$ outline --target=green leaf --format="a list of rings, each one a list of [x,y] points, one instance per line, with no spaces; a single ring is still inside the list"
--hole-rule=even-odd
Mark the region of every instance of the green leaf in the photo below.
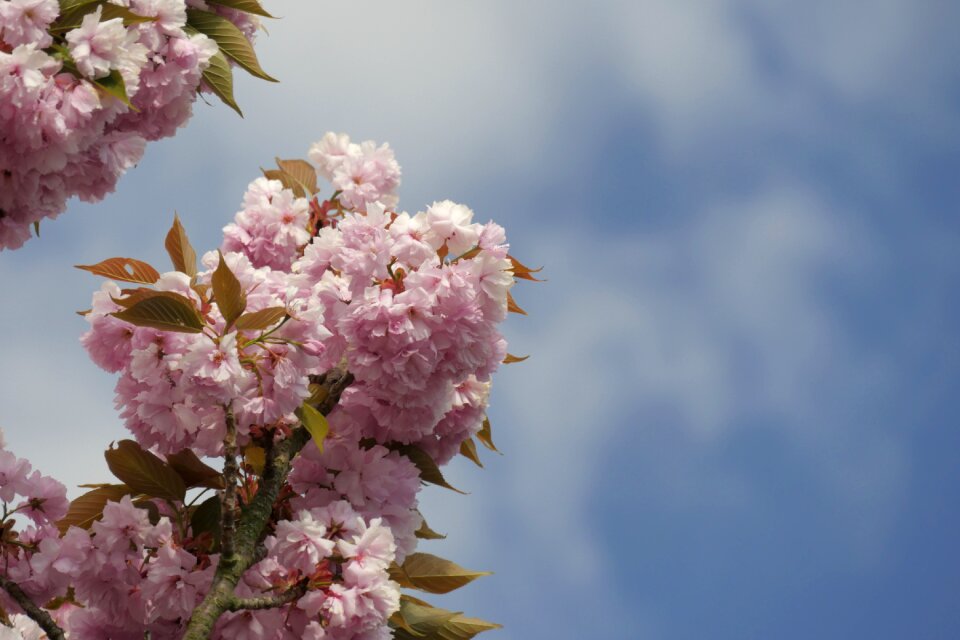
[[[175,269],[193,278],[197,273],[196,254],[182,225],[177,214],[175,214],[174,222],[165,239],[165,247]]]
[[[269,307],[255,312],[245,313],[238,318],[235,325],[237,330],[252,331],[265,330],[280,321],[288,315],[285,307]]]
[[[393,638],[422,638],[426,635],[417,631],[406,621],[406,619],[402,616],[401,611],[397,611],[392,614],[388,620],[389,626],[395,630]],[[401,608],[403,603],[401,599]]]
[[[222,253],[218,249],[219,265],[212,275],[211,281],[215,300],[221,313],[226,321],[226,330],[230,329],[231,325],[240,317],[245,309],[247,301],[240,283],[227,264]]]
[[[100,23],[120,18],[125,26],[156,21],[156,17],[139,15],[124,7],[107,3],[103,0],[94,0],[78,4],[66,11],[62,11],[59,17],[49,30],[53,34],[66,32],[80,27],[86,15],[95,12],[98,6],[102,7]]]
[[[257,0],[208,0],[208,4],[214,4],[231,8],[248,13],[268,18],[275,18],[265,10],[263,8]]]
[[[507,297],[507,306],[508,312],[516,313],[522,315],[528,315],[526,311],[521,308],[516,302],[511,293],[508,290]]]
[[[494,452],[499,453],[499,451],[492,441],[491,426],[489,418],[485,417],[480,431],[476,434],[476,438],[488,449]]]
[[[60,0],[60,10],[57,19],[48,27],[48,31],[53,34],[74,29],[80,26],[84,16],[95,11],[99,6],[103,6],[106,0]]]
[[[93,490],[83,494],[71,502],[66,516],[56,523],[62,534],[71,526],[75,526],[85,529],[89,529],[93,522],[99,519],[107,502],[121,500],[124,496],[136,493],[131,487],[124,484],[109,484],[99,486]]]
[[[483,467],[482,461],[480,460],[476,446],[472,438],[467,438],[466,440],[462,441],[459,449],[459,453],[473,462],[479,467]]]
[[[439,594],[445,594],[457,589],[480,577],[491,575],[491,572],[479,572],[466,569],[450,561],[431,554],[417,552],[407,556],[402,565],[392,565],[390,569],[390,577],[402,587],[416,589],[430,593]]]
[[[256,475],[262,475],[266,464],[266,452],[264,448],[254,445],[247,445],[243,451],[243,456],[244,464],[250,467]]]
[[[233,71],[225,55],[220,50],[211,58],[209,65],[203,72],[202,76],[207,85],[216,96],[225,104],[234,110],[243,118],[242,112],[235,100],[233,92]]]
[[[41,221],[37,220],[33,222],[33,226],[36,237],[40,238],[40,222]]]
[[[221,503],[218,496],[212,496],[199,505],[194,509],[190,521],[192,534],[195,538],[203,533],[210,533],[216,545],[220,538],[221,520]]]
[[[187,9],[187,24],[202,33],[213,39],[224,54],[253,75],[262,79],[273,82],[278,81],[270,76],[261,68],[254,49],[241,30],[228,19],[213,13],[194,9]]]
[[[215,489],[224,489],[224,482],[221,473],[203,462],[189,449],[185,449],[167,457],[167,464],[176,471],[188,488],[201,487]]]
[[[83,5],[98,4],[105,0],[59,0],[60,10],[61,14],[65,11],[71,10]]]
[[[296,195],[300,197],[312,196],[318,192],[317,179],[317,174],[315,168],[308,161],[297,159],[292,159],[284,160],[276,157],[276,162],[281,171],[289,176],[294,182],[297,188],[293,189]]]
[[[184,296],[174,292],[164,291],[160,291],[147,287],[140,287],[133,289],[121,289],[122,296],[119,298],[112,297],[111,300],[126,310],[144,299],[156,297],[167,297],[178,301]]]
[[[204,323],[202,318],[190,299],[172,292],[155,292],[148,290],[142,290],[136,302],[124,310],[110,314],[137,326],[154,328],[162,330],[190,333],[198,333],[202,331]]]
[[[502,362],[504,364],[510,364],[522,362],[528,359],[530,355],[520,357],[508,353]]]
[[[148,22],[155,22],[158,18],[154,16],[145,16],[137,14],[128,8],[108,2],[102,5],[101,22],[119,18],[123,20],[124,25],[138,24]]]
[[[310,397],[305,401],[312,406],[318,406],[329,397],[329,390],[325,385],[321,384],[312,383],[308,385],[308,389],[311,393]]]
[[[420,472],[420,478],[423,482],[437,485],[454,491],[461,494],[466,495],[466,492],[460,490],[454,487],[447,482],[435,461],[423,450],[413,445],[401,445],[395,448],[402,454],[406,456],[416,465]]]
[[[118,257],[108,259],[94,265],[75,265],[75,268],[87,271],[97,275],[119,281],[144,284],[155,284],[160,277],[159,272],[150,265],[144,262],[129,258]]]
[[[542,271],[542,268],[532,269],[524,265],[511,255],[507,256],[513,266],[511,270],[515,278],[528,280],[538,282],[543,282],[544,280],[534,277],[532,274]]]
[[[161,515],[154,499],[150,498],[143,498],[132,501],[135,506],[148,512],[148,519],[151,524],[155,525],[159,523]]]
[[[394,640],[410,640],[417,638],[424,640],[469,640],[484,631],[501,628],[501,625],[474,618],[468,618],[459,613],[436,607],[416,598],[402,594],[400,608],[389,620],[395,628]]]
[[[113,474],[124,483],[138,492],[148,496],[168,500],[184,501],[186,486],[178,473],[170,466],[154,454],[144,449],[133,440],[121,440],[115,448],[108,449],[105,453],[107,464]]]
[[[457,614],[454,612],[434,607],[420,600],[402,594],[399,609],[390,619],[389,621],[413,637],[425,638],[434,633]]]
[[[95,87],[103,94],[108,95],[120,100],[134,111],[140,111],[132,105],[127,94],[124,80],[118,70],[111,70],[110,74],[105,77],[96,79],[92,81]]]
[[[428,524],[422,513],[417,512],[421,517],[422,521],[420,526],[414,534],[417,538],[429,540],[441,539],[445,539],[446,535],[441,534],[433,530]]]
[[[309,404],[305,403],[295,412],[303,425],[311,435],[314,442],[320,452],[323,453],[323,443],[329,431],[329,426],[326,417],[318,410]]]
[[[462,615],[458,614],[446,622],[438,631],[436,635],[438,640],[468,640],[485,631],[502,628],[502,625],[475,618],[466,617]]]

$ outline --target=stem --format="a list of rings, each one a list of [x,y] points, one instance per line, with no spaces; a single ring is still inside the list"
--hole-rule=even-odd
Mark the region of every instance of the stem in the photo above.
[[[26,615],[36,622],[46,634],[50,640],[65,640],[65,633],[54,621],[47,611],[42,609],[34,603],[28,595],[14,582],[5,577],[0,577],[0,585],[17,603],[22,608]]]
[[[289,474],[291,462],[311,438],[306,429],[301,426],[293,430],[289,437],[275,446],[256,494],[242,512],[233,535],[231,554],[223,553],[218,564],[211,588],[204,599],[193,612],[183,640],[207,640],[220,616],[237,604],[237,599],[232,593],[243,574],[255,561],[260,537],[270,519],[274,504]],[[343,391],[354,379],[348,371],[345,362],[321,376],[319,382],[328,393],[316,408],[326,416],[336,406]]]
[[[188,502],[184,506],[188,508],[195,505],[199,500],[202,497],[209,491],[211,490],[209,487],[205,488],[196,495]]]
[[[241,349],[245,348],[253,344],[264,342],[265,339],[278,330],[292,318],[288,313],[276,326],[265,332],[256,338],[250,340],[243,343]]]
[[[181,541],[187,538],[186,524],[184,520],[184,512],[182,509],[178,508],[174,501],[170,500],[164,500],[164,501],[170,509],[175,518]]]

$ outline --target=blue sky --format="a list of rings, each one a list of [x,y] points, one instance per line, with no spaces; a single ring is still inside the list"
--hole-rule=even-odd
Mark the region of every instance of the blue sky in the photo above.
[[[391,142],[405,171],[400,204],[413,212],[436,199],[456,198],[507,227],[517,257],[544,267],[549,282],[516,291],[530,317],[510,319],[511,352],[533,356],[501,371],[490,416],[504,456],[489,456],[486,470],[457,463],[448,476],[471,496],[426,489],[423,512],[449,538],[426,549],[497,574],[436,602],[506,624],[501,640],[601,637],[645,640],[776,638],[948,638],[960,636],[960,561],[958,386],[960,380],[959,225],[960,75],[955,32],[960,6],[938,1],[607,0],[600,2],[298,2],[268,2],[279,16],[259,45],[263,64],[282,84],[240,80],[236,93],[247,118],[198,103],[194,120],[176,139],[154,144],[115,194],[98,206],[75,205],[20,251],[0,254],[0,292],[11,311],[0,316],[7,364],[0,375],[0,422],[12,447],[69,484],[106,479],[102,448],[125,435],[112,409],[112,379],[86,360],[76,341],[95,280],[69,266],[120,254],[165,264],[162,238],[176,209],[199,247],[215,247],[247,184],[274,156],[297,157],[328,129]]]

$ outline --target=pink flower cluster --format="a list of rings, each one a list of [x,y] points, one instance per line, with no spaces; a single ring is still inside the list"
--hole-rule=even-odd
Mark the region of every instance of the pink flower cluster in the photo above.
[[[72,526],[62,539],[61,556],[77,559],[68,567],[75,601],[82,606],[74,608],[63,617],[72,637],[95,640],[143,638],[145,631],[150,631],[151,637],[172,639],[182,636],[182,619],[187,618],[209,587],[215,567],[209,560],[201,564],[197,557],[182,547],[182,540],[168,516],[151,523],[148,510],[134,505],[129,495],[118,502],[107,502],[101,519],[93,523],[89,531]]]
[[[67,630],[69,637],[81,640],[142,640],[146,631],[155,640],[174,640],[182,636],[190,616],[210,586],[219,556],[191,553],[183,544],[185,539],[169,516],[151,521],[148,509],[136,506],[128,495],[119,502],[107,502],[101,518],[88,531],[72,526],[61,539],[55,527],[24,530],[14,544],[4,541],[5,577],[18,583],[37,603],[65,594],[72,586],[71,600],[54,611],[57,622]],[[236,593],[242,597],[268,596],[308,580],[310,589],[286,607],[254,612],[242,612],[223,616],[213,637],[224,640],[237,638],[291,640],[303,638],[338,640],[384,637],[385,622],[399,606],[399,588],[389,579],[388,568],[397,557],[392,532],[377,518],[367,520],[359,516],[347,502],[339,501],[322,508],[298,511],[290,520],[282,520],[264,542],[265,557],[245,573]],[[26,619],[17,619],[14,630],[0,628],[0,638],[41,638],[38,628]],[[8,612],[19,610],[7,596],[2,603]],[[62,485],[60,499],[65,505]]]
[[[241,211],[237,213],[235,222],[224,227],[224,241],[221,249],[226,252],[241,252],[247,255],[254,265],[283,271],[288,270],[299,249],[308,243],[311,237],[308,229],[310,217],[309,205],[306,199],[298,198],[278,181],[259,178],[250,184],[244,198]]]
[[[256,640],[306,638],[374,640],[392,637],[386,622],[399,606],[399,591],[386,569],[414,551],[423,521],[416,507],[422,472],[409,452],[416,451],[443,465],[482,427],[492,374],[506,355],[506,344],[497,327],[505,318],[514,274],[503,228],[492,222],[476,223],[468,207],[442,200],[413,215],[395,210],[400,170],[388,146],[350,143],[348,136],[329,134],[310,151],[318,174],[333,181],[335,193],[325,201],[298,196],[280,180],[257,179],[251,184],[233,223],[226,227],[221,250],[203,256],[205,269],[192,278],[180,271],[161,274],[152,290],[178,295],[196,309],[205,329],[187,333],[137,326],[118,317],[134,295],[109,281],[95,294],[83,343],[95,363],[118,375],[116,404],[128,428],[143,446],[165,456],[187,448],[202,456],[222,456],[228,414],[234,420],[239,448],[280,440],[300,421],[295,412],[311,394],[311,380],[345,360],[354,379],[329,417],[330,431],[321,449],[309,444],[294,461],[283,509],[264,543],[264,557],[246,572],[236,593],[243,597],[260,597],[307,585],[303,596],[284,606],[233,613],[221,618],[216,637]],[[68,533],[63,544],[89,558],[82,573],[73,574],[78,601],[86,608],[70,615],[70,626],[83,638],[135,638],[134,630],[151,629],[154,638],[172,637],[209,582],[218,557],[188,552],[166,517],[151,526],[145,512],[126,501],[112,506],[90,534]],[[243,316],[209,295],[228,268],[242,291]],[[240,320],[275,311],[280,312],[264,325]]]
[[[284,275],[266,268],[256,269],[243,254],[228,253],[223,257],[246,291],[248,313],[270,308],[290,309],[291,317],[266,340],[258,340],[260,331],[229,330],[214,338],[206,333],[178,333],[130,325],[110,314],[122,309],[116,301],[121,295],[120,287],[109,281],[94,295],[92,312],[86,316],[92,327],[81,339],[94,361],[109,372],[119,372],[116,403],[126,424],[142,445],[168,455],[189,447],[201,456],[221,456],[225,427],[225,406],[235,414],[241,444],[248,443],[251,426],[297,422],[294,413],[309,395],[309,374],[325,371],[337,362],[327,354],[326,343],[330,335],[323,322],[323,307],[306,307],[292,292]],[[203,306],[203,302],[184,273],[172,272],[162,275],[155,289],[178,293]],[[211,269],[198,275],[199,284],[207,286],[219,261],[217,253],[208,253],[203,259]],[[206,310],[211,325],[223,330],[226,324],[217,304]]]
[[[16,583],[34,602],[43,603],[65,595],[72,586],[71,599],[54,611],[54,616],[75,640],[141,640],[147,630],[155,640],[173,640],[182,636],[187,622],[211,583],[219,556],[190,552],[183,543],[190,538],[168,515],[160,516],[155,504],[152,518],[145,502],[136,506],[130,496],[106,504],[101,517],[87,531],[72,525],[62,537],[55,523],[68,512],[64,486],[32,469],[30,463],[0,447],[0,498],[3,508],[0,575]],[[392,531],[377,517],[362,517],[348,501],[332,500],[322,507],[297,509],[290,519],[280,521],[264,543],[265,557],[246,572],[237,592],[242,598],[268,595],[308,580],[311,589],[284,609],[224,615],[214,637],[222,639],[253,638],[346,640],[383,637],[384,623],[399,605],[399,589],[389,578],[388,568],[398,557]],[[44,637],[36,625],[25,616],[17,615],[12,628],[0,626],[0,639],[18,640]],[[359,478],[346,481],[344,491],[362,502],[364,494]],[[18,605],[0,588],[0,606],[12,613],[19,611]],[[415,493],[416,473],[408,474],[406,491]],[[32,523],[17,531],[17,516],[27,517]],[[384,488],[365,491],[383,498]],[[391,480],[385,475],[375,481],[384,486]]]
[[[87,201],[97,201],[113,190],[119,177],[140,160],[147,142],[170,136],[189,119],[201,76],[218,47],[208,36],[185,31],[188,5],[219,12],[252,36],[257,24],[249,14],[206,5],[202,0],[118,0],[86,4],[95,8],[77,24],[59,25],[60,5],[57,0],[3,0],[0,4],[0,250],[19,247],[30,237],[32,225],[62,212],[71,196]],[[149,20],[126,23],[122,17],[103,19],[105,9],[119,6]],[[121,81],[131,105],[117,97],[116,88]]]
[[[335,434],[356,443],[367,437],[379,442],[421,446],[443,464],[455,454],[463,440],[480,429],[491,375],[506,355],[506,343],[497,329],[507,312],[507,293],[514,282],[503,228],[493,222],[474,224],[470,208],[445,200],[413,215],[389,210],[379,200],[396,199],[395,192],[370,191],[380,199],[355,211],[336,199],[340,214],[311,234],[307,229],[311,204],[276,181],[260,178],[252,182],[233,223],[225,227],[224,259],[246,293],[246,312],[282,307],[291,316],[262,342],[259,330],[224,330],[226,323],[216,303],[207,306],[186,275],[175,271],[162,275],[155,288],[182,294],[203,309],[217,336],[172,332],[133,326],[111,315],[120,310],[121,289],[109,281],[94,297],[89,332],[81,339],[95,362],[108,371],[120,373],[116,402],[128,427],[144,446],[169,454],[189,446],[202,455],[220,455],[224,429],[224,406],[229,406],[237,417],[241,446],[254,426],[297,422],[293,413],[309,394],[309,376],[322,374],[345,356],[356,379],[331,419]],[[351,144],[346,136],[327,135],[323,141],[337,140],[360,155],[365,148],[386,166],[397,166],[387,146]],[[208,270],[196,276],[200,286],[208,285],[220,260],[212,251],[203,258]],[[322,143],[313,148],[319,172],[338,161],[319,152]]]
[[[389,638],[385,622],[399,607],[399,587],[389,579],[388,568],[397,556],[392,531],[377,518],[366,520],[360,517],[348,502],[338,500],[323,507],[299,511],[290,519],[279,522],[274,533],[265,540],[267,557],[249,569],[237,591],[240,596],[255,596],[279,591],[305,579],[311,582],[311,590],[289,607],[263,611],[247,611],[225,616],[218,627],[219,637],[248,640],[278,639],[343,640]]]
[[[341,193],[340,199],[346,208],[361,210],[367,205],[378,201],[389,208],[395,206],[398,201],[395,191],[399,187],[401,171],[388,144],[377,147],[374,142],[352,143],[346,134],[335,134],[331,132],[326,134],[323,139],[311,147],[309,155],[316,165],[319,175],[330,181],[336,191]]]
[[[298,512],[295,517],[279,522],[273,535],[264,540],[266,557],[246,572],[236,594],[245,598],[272,594],[309,579],[311,590],[283,609],[228,614],[221,619],[214,637],[222,640],[244,638],[293,640],[303,638],[353,639],[381,626],[398,605],[400,593],[386,571],[396,556],[392,533],[376,519],[365,521],[344,501],[324,508]],[[74,590],[75,605],[60,615],[71,637],[86,640],[141,640],[147,630],[155,640],[174,640],[182,636],[193,609],[200,603],[213,578],[219,556],[190,553],[170,517],[162,517],[152,525],[146,509],[136,507],[128,496],[121,501],[108,503],[101,518],[87,532],[72,526],[63,539],[59,552]]]
[[[0,523],[0,566],[5,577],[17,583],[24,592],[36,601],[44,602],[65,594],[69,584],[71,560],[61,555],[60,533],[55,523],[67,513],[68,505],[65,488],[61,483],[34,470],[28,461],[18,457],[6,449],[0,433],[0,501],[2,508]],[[0,590],[0,605],[7,612],[17,612],[20,608],[7,595],[5,591]],[[22,526],[25,517],[30,523]]]

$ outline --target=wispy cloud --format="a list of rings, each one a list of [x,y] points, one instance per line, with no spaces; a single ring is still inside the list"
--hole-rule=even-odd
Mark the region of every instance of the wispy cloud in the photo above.
[[[494,426],[508,453],[507,461],[495,460],[494,489],[483,489],[478,502],[454,507],[452,549],[470,558],[509,557],[509,571],[552,586],[548,597],[572,608],[583,591],[612,608],[629,606],[620,585],[610,579],[618,566],[636,561],[629,550],[606,547],[593,511],[598,495],[642,492],[657,503],[683,509],[750,510],[766,488],[733,470],[710,463],[747,426],[771,430],[800,452],[801,465],[823,476],[824,508],[840,519],[847,553],[875,557],[883,548],[891,519],[897,512],[905,460],[897,441],[875,426],[846,422],[836,405],[858,400],[847,396],[851,379],[875,393],[884,386],[872,373],[876,363],[848,348],[848,328],[832,316],[830,294],[823,284],[857,274],[873,261],[869,238],[843,226],[835,212],[812,192],[793,185],[763,189],[742,199],[710,206],[689,225],[659,233],[616,237],[588,235],[579,230],[548,235],[538,247],[535,260],[548,266],[549,283],[519,290],[534,316],[511,322],[513,348],[534,357],[501,373],[495,394]],[[612,452],[636,446],[637,433],[660,429],[664,417],[677,434],[660,453],[637,451],[638,470],[606,468]],[[507,520],[513,546],[507,550],[489,528]],[[652,635],[656,628],[656,611],[632,620]],[[621,513],[615,521],[643,523],[643,514]],[[528,584],[505,586],[519,597]],[[431,507],[448,510],[447,499]],[[475,485],[492,479],[481,474]]]
[[[955,67],[937,61],[957,59],[952,27],[957,10],[932,1],[774,3],[752,0],[437,3],[420,0],[342,3],[275,0],[277,21],[258,47],[265,67],[284,81],[275,87],[239,76],[237,95],[248,116],[242,122],[220,107],[197,106],[197,117],[179,137],[151,147],[141,168],[122,181],[120,192],[98,208],[81,207],[44,229],[45,237],[21,254],[0,256],[0,290],[5,300],[33,300],[40,317],[4,316],[6,383],[0,386],[0,423],[14,448],[70,483],[90,480],[104,444],[124,434],[110,408],[112,378],[96,372],[75,343],[83,324],[69,313],[85,306],[94,285],[87,274],[67,275],[68,264],[125,253],[163,264],[162,239],[174,208],[181,210],[197,246],[212,247],[250,179],[275,155],[298,156],[327,129],[392,142],[404,167],[403,205],[413,210],[439,197],[475,195],[524,243],[524,261],[545,265],[550,282],[517,292],[532,316],[509,324],[513,349],[533,358],[501,372],[494,393],[494,430],[507,456],[491,457],[486,472],[455,466],[450,478],[474,495],[427,493],[425,511],[435,528],[451,533],[438,552],[470,565],[500,572],[452,599],[473,614],[514,618],[503,638],[582,637],[601,628],[609,638],[677,638],[671,620],[684,613],[660,610],[611,577],[639,555],[611,539],[613,526],[645,528],[637,504],[690,514],[686,527],[704,526],[709,514],[732,514],[754,524],[764,515],[765,485],[796,476],[837,553],[867,565],[883,557],[915,460],[903,443],[903,429],[868,409],[906,384],[896,361],[917,342],[879,346],[859,336],[872,322],[849,314],[844,296],[894,270],[863,202],[892,197],[908,202],[897,144],[922,138],[941,149],[956,141]],[[568,215],[561,229],[539,217],[492,211],[501,192],[529,204],[606,172],[624,176],[617,201],[647,198],[630,176],[666,175],[703,165],[709,181],[669,187],[682,194],[684,214],[659,225],[639,225],[641,203],[608,226],[609,210]],[[639,123],[647,134],[647,166],[620,167],[597,151],[602,137]],[[751,474],[748,463],[729,454],[741,442],[768,438],[790,453],[782,468]],[[915,243],[936,249],[926,272],[954,269],[956,240],[937,231]],[[609,466],[623,450],[635,451],[635,468]],[[690,559],[706,568],[716,557]]]

